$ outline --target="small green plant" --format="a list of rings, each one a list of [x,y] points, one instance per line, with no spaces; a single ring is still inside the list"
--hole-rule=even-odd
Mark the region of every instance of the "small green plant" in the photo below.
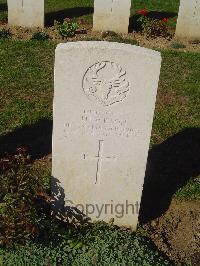
[[[160,36],[165,37],[169,36],[168,26],[169,20],[168,18],[163,18],[162,20],[150,18],[147,10],[143,9],[142,10],[138,10],[137,13],[139,16],[138,21],[140,25],[142,32],[147,38],[155,38]]]
[[[170,18],[172,19],[168,19],[167,24],[167,25],[169,29],[174,31],[176,29],[177,19],[178,18]]]
[[[54,22],[56,23],[54,23],[57,30],[59,34],[63,39],[67,37],[71,37],[75,36],[76,32],[79,27],[79,24],[76,22],[70,19],[65,19],[63,23],[61,23],[57,21]]]
[[[147,38],[155,38],[160,36],[165,37],[166,37],[169,35],[167,25],[166,27],[166,22],[162,20],[154,19],[150,18],[146,16],[142,16],[137,20],[139,20],[141,24],[142,32]]]
[[[50,38],[48,34],[44,32],[39,32],[41,31],[33,33],[31,40],[36,40],[41,41],[48,40]]]
[[[176,49],[187,48],[185,47],[187,46],[182,43],[176,42],[172,42],[174,43],[171,43],[170,47],[174,49]]]
[[[4,158],[0,160],[0,233],[0,245],[5,246],[11,245],[15,243],[25,243],[26,241],[39,235],[39,224],[42,215],[38,211],[37,200],[39,200],[41,196],[45,196],[47,195],[43,187],[41,178],[33,175],[30,170],[31,169],[30,158],[25,148],[18,148],[14,154],[8,155]]]
[[[10,29],[8,29],[2,28],[4,29],[0,29],[0,39],[5,39],[11,37],[11,34]]]

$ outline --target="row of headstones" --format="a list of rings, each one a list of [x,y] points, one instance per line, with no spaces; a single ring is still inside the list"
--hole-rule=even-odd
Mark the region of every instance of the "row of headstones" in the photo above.
[[[128,31],[131,4],[131,0],[94,0],[94,10],[93,29],[96,31],[106,31],[110,30],[119,33],[127,33]],[[44,0],[8,0],[8,21],[10,25],[32,27],[44,27]],[[192,39],[196,39],[200,38],[200,0],[181,0],[178,19],[176,31],[176,37],[182,37]]]

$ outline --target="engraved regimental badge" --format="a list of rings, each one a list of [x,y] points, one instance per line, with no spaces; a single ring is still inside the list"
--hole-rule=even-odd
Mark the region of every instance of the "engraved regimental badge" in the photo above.
[[[104,106],[109,106],[122,101],[125,99],[130,89],[130,84],[126,76],[126,71],[123,70],[121,66],[115,63],[107,61],[103,61],[95,64],[90,67],[86,72],[83,79],[83,90],[84,92],[90,100],[95,101],[99,103]]]

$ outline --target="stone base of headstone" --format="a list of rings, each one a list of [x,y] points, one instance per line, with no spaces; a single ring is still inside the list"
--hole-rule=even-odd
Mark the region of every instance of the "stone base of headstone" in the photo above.
[[[94,32],[95,31],[113,31],[117,33],[128,33],[129,21],[130,16],[131,0],[95,0],[94,3],[93,27]]]
[[[8,0],[8,24],[13,26],[30,27],[44,27],[44,0]]]
[[[200,40],[200,0],[180,0],[180,5],[178,17],[176,29],[176,33],[175,34],[176,38],[182,38],[190,40]]]

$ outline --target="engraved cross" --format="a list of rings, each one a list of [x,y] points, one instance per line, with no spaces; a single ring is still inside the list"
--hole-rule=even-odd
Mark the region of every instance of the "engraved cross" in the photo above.
[[[104,148],[103,150],[104,146],[104,140],[99,140],[98,147],[98,152],[97,156],[96,156],[92,158],[88,158],[91,159],[97,160],[95,161],[97,162],[96,171],[95,184],[99,183],[101,171],[101,165],[103,161],[110,161],[115,159],[115,157],[105,156],[104,158]],[[84,155],[84,159],[87,159],[87,157],[85,153]]]

